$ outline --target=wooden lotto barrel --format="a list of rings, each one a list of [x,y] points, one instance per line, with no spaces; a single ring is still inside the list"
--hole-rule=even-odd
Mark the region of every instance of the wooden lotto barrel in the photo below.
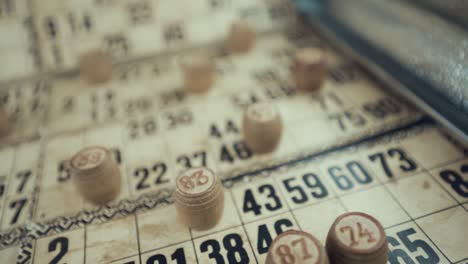
[[[176,180],[176,189],[174,195],[174,200],[178,216],[183,223],[192,228],[198,230],[205,230],[214,227],[219,221],[222,215],[224,208],[224,191],[220,179],[216,176],[212,170],[204,167],[196,167],[187,170],[178,176]]]
[[[121,174],[117,163],[113,158],[110,151],[106,148],[98,146],[93,146],[82,149],[71,158],[71,165],[73,173],[73,179],[79,191],[85,199],[97,204],[104,204],[111,201],[117,197],[120,192],[121,186]]]
[[[281,264],[285,263],[298,264],[328,264],[329,262],[325,249],[315,237],[308,233],[301,231],[293,230],[289,230],[282,233],[275,238],[269,248],[265,264]]]
[[[349,212],[338,217],[330,228],[327,238],[326,247],[331,263],[342,264],[386,264],[388,257],[388,248],[387,239],[383,228],[379,221],[367,214],[359,212]]]

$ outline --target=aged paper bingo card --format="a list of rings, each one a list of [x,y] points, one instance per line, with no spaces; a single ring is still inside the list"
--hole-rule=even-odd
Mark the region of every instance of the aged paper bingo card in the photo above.
[[[468,156],[461,144],[452,139],[428,116],[388,90],[387,86],[303,25],[297,16],[290,0],[0,0],[0,263],[50,264],[99,263],[141,264],[194,263],[265,263],[270,246],[277,236],[289,230],[305,234],[312,252],[323,254],[329,230],[337,217],[348,212],[363,212],[378,220],[385,232],[377,237],[388,244],[388,263],[468,263]],[[200,200],[184,197],[183,211],[190,219],[181,221],[174,195],[180,186],[187,189],[185,196],[198,192]],[[192,220],[193,205],[205,210]],[[87,148],[91,152],[74,161],[73,157]],[[259,111],[245,114],[246,108],[262,105]],[[200,229],[189,226],[196,221],[210,226]],[[205,195],[207,190],[217,194],[215,198]],[[297,90],[298,81],[306,88]],[[177,181],[186,177],[183,186]],[[213,215],[216,219],[202,220]],[[93,172],[82,172],[93,167]]]

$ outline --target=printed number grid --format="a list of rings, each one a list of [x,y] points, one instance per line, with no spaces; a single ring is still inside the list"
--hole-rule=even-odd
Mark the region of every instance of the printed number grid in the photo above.
[[[375,116],[372,106],[368,112],[371,122],[362,122],[362,116],[356,115],[352,98],[361,89],[369,89],[368,84],[362,86],[362,75],[355,68],[338,63],[336,69],[332,67],[330,83],[325,85],[324,92],[309,98],[292,97],[288,106],[287,102],[291,94],[287,86],[273,85],[276,77],[268,78],[276,69],[267,68],[276,62],[268,56],[257,56],[253,59],[263,59],[259,68],[249,67],[237,73],[231,70],[250,61],[233,62],[223,61],[221,71],[237,77],[256,73],[254,81],[247,81],[233,97],[232,90],[225,99],[197,110],[197,103],[190,99],[179,100],[180,93],[171,91],[159,101],[164,106],[160,115],[148,114],[153,108],[148,108],[127,117],[113,118],[114,110],[120,108],[119,94],[124,90],[117,83],[115,93],[112,87],[92,92],[89,97],[92,110],[89,117],[85,117],[81,111],[76,111],[77,106],[87,109],[88,103],[73,98],[85,98],[81,96],[60,97],[61,88],[69,83],[74,89],[73,82],[57,80],[49,86],[38,86],[34,84],[30,88],[41,87],[38,91],[51,92],[50,98],[58,98],[50,103],[54,106],[60,105],[59,112],[76,121],[78,132],[60,132],[67,128],[60,125],[54,128],[57,132],[41,140],[11,148],[2,149],[8,165],[3,180],[5,193],[2,197],[2,229],[20,233],[22,227],[31,219],[41,221],[74,214],[84,209],[94,209],[91,205],[82,200],[71,183],[67,158],[84,146],[90,144],[100,144],[110,147],[124,174],[123,189],[120,200],[136,196],[144,192],[155,191],[171,184],[172,178],[164,178],[162,174],[175,175],[186,167],[198,165],[206,165],[230,175],[230,171],[258,162],[267,162],[296,148],[297,142],[307,142],[304,131],[311,130],[320,135],[322,130],[330,132],[332,127],[336,133],[325,133],[342,137],[342,133],[351,137],[368,135],[371,129],[379,130],[379,126],[398,126],[400,122],[392,123],[392,114],[376,121],[372,120]],[[239,133],[240,115],[231,115],[240,112],[241,107],[256,100],[270,100],[276,103],[285,117],[284,121],[290,128],[285,131],[285,139],[276,154],[257,158],[245,149]],[[220,139],[191,146],[193,138],[206,138],[206,133],[196,128],[200,123],[186,121],[193,119],[198,120],[205,112],[212,113],[203,125],[213,138]],[[169,154],[170,160],[152,156],[153,152],[141,153],[148,145]],[[410,120],[416,114],[410,110],[396,111],[395,115],[404,120],[408,116]],[[63,124],[61,117],[45,115],[45,124]],[[303,121],[316,118],[321,127],[304,127]],[[209,154],[214,150],[227,165],[222,166]],[[258,82],[266,86],[259,92],[248,87]],[[369,94],[387,97],[378,88],[371,85],[377,92]],[[310,146],[302,146],[305,150],[323,143],[312,141]],[[345,87],[343,94],[334,92],[337,87]],[[301,115],[297,116],[291,110],[294,106]],[[147,117],[143,125],[139,123],[141,116]],[[26,106],[31,102],[27,100],[19,105]],[[14,194],[15,187],[21,194]],[[335,112],[344,111],[336,117]],[[175,98],[174,103],[165,103]],[[221,89],[232,89],[221,85]],[[331,52],[332,59],[336,59],[335,55]],[[333,113],[327,119],[327,113]],[[28,161],[21,161],[24,156]],[[143,160],[151,156],[151,160]],[[148,95],[142,92],[140,96]],[[18,243],[5,242],[14,245]],[[210,107],[214,110],[206,111]],[[346,97],[347,90],[350,94]]]
[[[276,235],[288,229],[301,229],[312,233],[324,242],[327,230],[337,215],[354,210],[367,212],[379,218],[385,226],[391,251],[389,263],[463,263],[467,261],[466,244],[468,160],[433,127],[415,136],[337,155],[327,155],[264,178],[256,177],[249,181],[234,183],[225,177],[243,172],[240,168],[261,169],[266,165],[281,161],[295,150],[309,154],[343,137],[350,141],[416,121],[420,114],[383,92],[351,63],[343,62],[341,57],[330,51],[331,74],[321,92],[307,98],[296,96],[286,75],[289,68],[289,56],[294,47],[280,44],[291,40],[267,38],[249,58],[220,60],[218,71],[221,77],[207,103],[184,93],[173,60],[158,59],[118,66],[116,79],[95,91],[83,92],[83,84],[74,78],[9,82],[0,94],[0,99],[11,116],[16,133],[7,138],[13,145],[0,148],[0,217],[1,242],[0,259],[20,263],[263,263],[269,244]],[[191,1],[175,15],[166,1],[133,1],[125,5],[111,6],[109,1],[73,1],[63,4],[53,1],[6,1],[0,1],[0,29],[2,33],[0,58],[12,65],[0,69],[0,80],[7,81],[42,71],[62,71],[75,67],[80,50],[72,43],[85,42],[90,46],[103,44],[117,59],[123,60],[212,42],[224,36],[232,19],[239,14],[263,32],[288,25],[295,20],[286,1],[273,1],[272,5],[251,1],[209,0]],[[173,205],[159,206],[155,209],[116,217],[102,223],[66,228],[53,235],[41,237],[31,243],[19,244],[18,238],[35,237],[32,230],[51,219],[73,215],[83,210],[96,210],[93,206],[82,200],[71,184],[67,158],[82,147],[92,144],[109,146],[124,175],[120,202],[173,186],[174,175],[188,167],[204,165],[217,170],[227,183],[225,213],[219,225],[213,230],[196,232],[178,224]],[[272,101],[280,109],[286,129],[283,142],[275,154],[257,157],[246,149],[239,132],[240,109],[251,102]],[[201,29],[207,24],[205,16],[218,27],[205,33]],[[120,25],[124,32],[114,32],[104,24]],[[299,39],[300,44],[320,43],[317,39]],[[151,90],[155,82],[160,86],[157,93]]]
[[[254,25],[258,33],[291,25],[295,16],[290,2],[282,0],[274,1],[191,0],[180,0],[177,9],[169,0],[139,0],[127,2],[97,1],[92,0],[59,2],[52,0],[23,0],[19,1],[3,0],[0,4],[0,30],[5,38],[0,39],[0,47],[5,47],[6,52],[0,52],[0,58],[11,63],[11,67],[5,67],[0,70],[0,80],[7,81],[43,72],[60,72],[76,69],[80,56],[89,48],[104,47],[118,61],[122,62],[133,58],[147,56],[222,41],[226,36],[233,20],[242,17]]]
[[[467,236],[465,227],[468,217],[465,184],[468,177],[465,168],[468,162],[462,151],[450,142],[434,127],[428,126],[413,135],[339,151],[264,177],[254,176],[250,180],[242,179],[226,190],[225,211],[220,222],[214,229],[201,232],[189,229],[178,221],[174,207],[170,204],[155,209],[126,216],[96,225],[91,225],[39,239],[35,242],[33,263],[43,263],[55,258],[70,263],[263,263],[270,243],[280,233],[290,229],[299,229],[312,233],[324,244],[328,229],[339,214],[349,211],[362,211],[371,214],[381,221],[385,228],[390,248],[389,263],[466,263],[466,248]],[[444,153],[438,153],[438,160],[430,159],[432,151],[426,140],[435,141]]]
[[[68,159],[76,152],[87,145],[102,145],[110,148],[124,175],[121,195],[117,200],[134,198],[142,194],[173,186],[173,179],[184,169],[195,166],[208,166],[224,176],[234,175],[239,169],[256,163],[259,168],[266,164],[278,161],[296,151],[310,152],[325,146],[335,144],[337,139],[348,141],[399,126],[417,119],[419,114],[382,91],[378,86],[367,80],[365,75],[354,65],[345,62],[331,50],[327,50],[332,63],[330,76],[321,92],[310,97],[295,95],[288,78],[288,57],[278,55],[293,49],[294,43],[278,35],[271,35],[259,40],[257,46],[258,50],[248,57],[220,60],[219,68],[221,76],[210,94],[203,98],[187,95],[179,88],[180,82],[174,63],[161,70],[160,65],[168,59],[157,60],[153,63],[130,64],[131,69],[137,69],[137,75],[127,75],[133,71],[123,67],[115,80],[109,86],[86,90],[79,86],[77,80],[55,80],[45,86],[42,82],[29,86],[50,93],[50,111],[45,111],[43,130],[46,136],[27,144],[2,149],[5,164],[13,164],[2,168],[1,183],[5,191],[0,200],[2,212],[1,230],[20,227],[29,220],[42,221],[73,214],[93,207],[82,199],[72,184]],[[285,129],[283,140],[277,151],[271,155],[256,156],[246,147],[241,135],[241,115],[243,106],[258,101],[270,101],[278,107],[282,115]],[[151,81],[162,86],[156,93],[152,88]],[[155,65],[163,75],[152,76]],[[31,101],[18,100],[20,106],[27,106]],[[127,85],[135,82],[135,87],[127,91]],[[235,77],[238,82],[229,81]],[[122,114],[117,109],[124,109]]]
[[[0,60],[8,66],[0,68],[0,81],[16,79],[20,77],[30,76],[37,72],[40,68],[37,38],[35,36],[35,25],[32,18],[31,6],[28,0],[2,0],[0,3]]]
[[[94,210],[93,206],[82,200],[71,183],[67,158],[84,146],[92,144],[104,145],[110,148],[124,175],[122,192],[119,201],[171,186],[173,178],[166,175],[175,175],[186,167],[205,165],[228,175],[234,175],[233,171],[256,163],[264,164],[281,157],[300,147],[310,151],[336,139],[345,137],[351,139],[367,136],[371,133],[402,125],[404,120],[415,120],[418,114],[405,106],[392,104],[392,99],[373,84],[354,66],[342,62],[333,52],[329,51],[333,61],[330,76],[322,92],[311,97],[296,97],[282,77],[287,71],[287,57],[275,55],[291,50],[290,44],[283,45],[284,39],[273,36],[274,41],[259,41],[259,46],[269,43],[271,50],[266,49],[265,54],[232,61],[221,61],[220,72],[226,74],[214,91],[227,91],[209,98],[210,104],[203,105],[198,101],[174,89],[174,78],[161,81],[162,86],[167,85],[168,89],[157,101],[161,114],[152,114],[157,108],[145,106],[132,113],[131,101],[120,101],[123,95],[135,93],[138,99],[155,93],[147,86],[129,93],[125,89],[132,77],[140,80],[142,76],[127,75],[133,71],[123,71],[125,78],[88,94],[86,98],[73,92],[83,88],[74,80],[58,80],[46,85],[32,85],[30,89],[51,94],[53,111],[46,111],[45,122],[52,134],[41,140],[11,148],[4,148],[5,162],[13,165],[4,167],[2,206],[2,229],[20,232],[26,223],[31,220],[41,222],[58,217],[72,215],[83,210]],[[275,155],[253,156],[245,147],[239,134],[241,109],[244,105],[261,100],[269,100],[277,104],[283,116],[286,129],[283,141]],[[69,123],[53,114],[58,112],[73,121],[76,131],[60,132],[68,129],[59,124]],[[244,83],[234,94],[230,79],[234,77]],[[66,242],[53,242],[50,251],[54,252]],[[143,63],[147,73],[155,69],[153,64]],[[127,109],[129,115],[119,116],[118,109]],[[171,77],[171,70],[158,68],[157,72],[164,72]],[[214,242],[206,242],[204,248],[215,247]],[[237,236],[231,235],[225,241],[238,240]],[[387,103],[385,110],[374,106]],[[261,189],[267,192],[277,183]],[[208,142],[202,142],[208,133],[211,138]],[[92,109],[89,114],[78,109]],[[261,91],[252,88],[260,84]],[[16,246],[17,242],[4,242]],[[247,255],[257,257],[248,250]],[[164,153],[154,157],[153,153]],[[282,66],[277,68],[278,59]],[[313,119],[315,123],[304,122]],[[69,85],[71,90],[63,89]],[[24,120],[34,117],[26,116]],[[321,139],[320,135],[328,135]]]

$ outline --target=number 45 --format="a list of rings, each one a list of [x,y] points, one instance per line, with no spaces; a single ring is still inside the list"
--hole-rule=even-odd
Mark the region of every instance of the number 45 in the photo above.
[[[408,237],[417,233],[413,228],[410,228],[405,230],[401,231],[396,234],[400,241],[395,238],[390,236],[387,237],[389,243],[394,249],[390,251],[389,256],[389,262],[392,264],[397,264],[401,263],[400,260],[407,264],[416,264],[407,252],[416,253],[420,248],[427,256],[420,255],[416,256],[417,263],[439,263],[440,259],[434,250],[425,241],[418,239],[412,240]],[[403,247],[407,249],[397,248],[395,247],[401,246],[400,240],[403,244]]]

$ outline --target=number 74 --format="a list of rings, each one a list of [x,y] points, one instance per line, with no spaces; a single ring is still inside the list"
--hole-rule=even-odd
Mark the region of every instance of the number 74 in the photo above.
[[[389,262],[392,264],[399,264],[401,259],[405,264],[415,264],[415,263],[408,253],[408,251],[411,253],[416,253],[419,249],[423,251],[426,256],[420,254],[416,257],[417,263],[439,263],[440,259],[436,253],[431,247],[431,246],[424,241],[420,239],[411,240],[409,236],[416,234],[416,231],[412,228],[411,228],[396,233],[398,239],[390,236],[387,237],[390,246],[395,248],[389,252]],[[396,248],[400,246],[403,248]]]

